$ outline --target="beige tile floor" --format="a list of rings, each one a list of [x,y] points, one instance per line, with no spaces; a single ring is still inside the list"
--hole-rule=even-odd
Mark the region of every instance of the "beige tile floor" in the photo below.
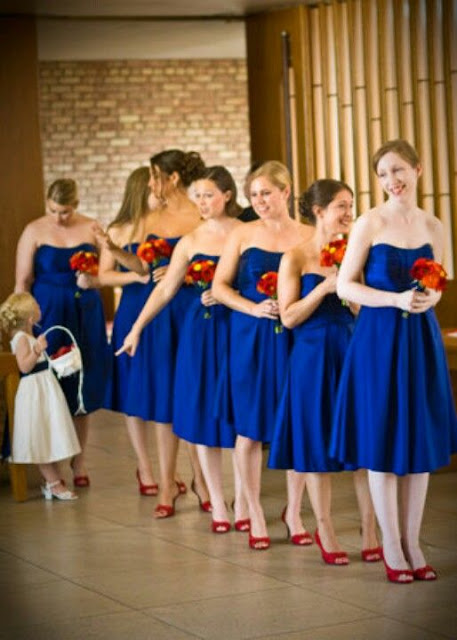
[[[196,498],[191,492],[178,500],[176,517],[157,522],[150,516],[157,499],[140,497],[135,486],[135,462],[121,417],[105,411],[95,415],[88,448],[88,465],[93,487],[80,491],[80,498],[76,503],[48,502],[41,498],[35,478],[28,502],[17,504],[11,498],[5,470],[1,473],[0,498],[0,639],[29,640],[166,640],[205,639],[228,640],[254,639],[259,640],[434,640],[457,637],[457,534],[456,473],[443,473],[432,476],[423,529],[423,545],[429,561],[439,570],[438,582],[396,586],[387,582],[380,564],[369,565],[361,562],[358,518],[350,474],[340,474],[334,484],[334,515],[341,542],[351,555],[349,567],[331,567],[323,565],[316,547],[298,548],[287,542],[280,514],[285,502],[284,473],[268,470],[264,471],[263,500],[273,544],[268,552],[249,551],[246,534],[233,532],[220,536],[210,533],[210,516],[199,511]],[[179,466],[183,478],[190,483],[191,477],[185,446],[180,447]],[[308,529],[314,530],[314,521],[306,499],[303,510]],[[229,501],[231,497],[230,457],[224,458]],[[63,474],[70,480],[68,467]]]

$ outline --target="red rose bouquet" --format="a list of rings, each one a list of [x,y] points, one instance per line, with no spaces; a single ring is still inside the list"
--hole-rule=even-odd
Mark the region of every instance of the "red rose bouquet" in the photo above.
[[[347,238],[343,237],[345,238],[335,240],[330,242],[322,247],[321,251],[320,260],[320,265],[329,267],[334,265],[338,268],[340,267],[344,257],[347,246]]]
[[[98,256],[95,252],[86,251],[80,250],[82,251],[75,252],[70,258],[69,263],[72,270],[77,271],[84,273],[87,273],[94,276],[98,274],[98,267],[99,261]]]
[[[263,274],[259,279],[257,283],[256,288],[258,292],[263,294],[272,299],[277,300],[277,284],[278,276],[277,272],[271,271]],[[283,329],[282,325],[279,320],[275,325],[275,333],[282,333]]]
[[[157,266],[162,258],[170,258],[173,249],[166,239],[160,238],[156,239],[148,240],[140,244],[137,249],[136,255],[149,264],[152,264],[154,268]]]
[[[421,291],[423,291],[427,288],[439,291],[443,291],[446,289],[447,281],[447,273],[441,264],[431,259],[425,258],[418,258],[413,264],[410,270],[410,274],[413,280],[412,283],[412,287]],[[409,312],[404,311],[402,315],[406,318],[409,316]]]
[[[204,291],[209,288],[213,280],[216,267],[216,263],[210,259],[199,259],[201,260],[196,260],[189,264],[186,273],[184,281],[186,285],[192,285]],[[208,308],[204,313],[204,318],[207,319],[211,317],[211,313]]]

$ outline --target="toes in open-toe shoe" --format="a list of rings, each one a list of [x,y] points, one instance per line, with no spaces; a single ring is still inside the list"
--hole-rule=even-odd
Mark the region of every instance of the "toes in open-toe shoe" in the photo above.
[[[256,537],[249,534],[249,547],[254,550],[267,550],[270,546],[270,539],[268,536],[260,537]]]
[[[234,523],[234,527],[236,531],[241,532],[249,532],[250,530],[250,526],[251,522],[250,518],[245,518],[247,519],[240,519],[235,521]]]
[[[213,533],[220,534],[226,533],[230,531],[231,527],[231,525],[229,521],[217,521],[213,520],[211,525],[211,529]]]
[[[325,550],[323,546],[317,529],[314,534],[315,536],[315,540],[321,551],[322,558],[324,562],[330,565],[339,566],[345,566],[349,564],[349,561],[347,553],[342,551],[334,552],[330,552]]]
[[[383,550],[381,546],[377,547],[364,549],[361,552],[361,557],[363,561],[368,563],[381,561],[383,558]]]
[[[383,558],[386,574],[387,579],[392,583],[403,584],[408,584],[413,582],[414,578],[413,571],[409,569],[394,569],[390,567],[386,562],[385,558]]]
[[[413,576],[415,580],[426,581],[432,581],[437,579],[437,572],[429,565],[424,565],[426,566],[413,570]]]
[[[46,482],[45,485],[41,485],[41,491],[43,495],[46,500],[51,500],[54,498],[64,501],[72,501],[78,499],[78,496],[73,492],[67,489],[63,491],[57,492],[55,490],[56,487],[60,485],[65,485],[60,480],[50,483]]]
[[[136,475],[138,483],[138,487],[140,495],[147,496],[157,496],[159,488],[158,484],[154,483],[149,485],[143,484],[140,475],[139,470],[137,470]]]

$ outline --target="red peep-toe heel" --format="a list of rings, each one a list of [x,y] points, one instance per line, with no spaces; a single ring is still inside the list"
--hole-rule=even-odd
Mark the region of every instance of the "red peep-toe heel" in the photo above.
[[[255,537],[250,534],[249,537],[249,547],[254,550],[267,550],[270,546],[270,539],[268,536],[262,537]]]
[[[379,547],[373,548],[362,549],[361,553],[361,557],[363,561],[369,563],[381,561],[383,558],[383,549],[380,545]]]
[[[287,537],[290,538],[292,544],[299,546],[308,546],[313,544],[313,539],[309,532],[305,530],[303,533],[292,534],[288,525],[285,518],[287,509],[287,504],[282,511],[281,519],[285,525],[287,530]]]
[[[200,509],[205,512],[209,514],[212,510],[212,506],[210,501],[209,500],[205,501],[202,501],[202,500],[196,489],[195,482],[194,478],[191,483],[191,489],[193,493],[197,496],[199,504]]]
[[[415,580],[426,581],[433,581],[437,579],[437,572],[429,565],[424,565],[426,566],[413,570],[413,576]]]
[[[384,557],[383,559],[384,563],[386,572],[386,576],[389,581],[393,583],[400,584],[407,584],[412,583],[414,579],[414,575],[412,570],[406,569],[393,569],[389,567]]]
[[[154,483],[150,485],[143,484],[140,475],[138,468],[136,472],[136,477],[138,482],[138,486],[139,492],[142,496],[157,496],[159,488],[158,484]]]
[[[229,521],[217,521],[213,520],[211,525],[211,529],[213,533],[219,534],[223,534],[229,532],[231,528],[231,525]]]
[[[318,530],[316,530],[314,536],[316,543],[319,547],[321,551],[322,558],[324,562],[330,565],[339,566],[345,566],[349,564],[349,560],[346,552],[329,552],[324,549],[319,535]]]

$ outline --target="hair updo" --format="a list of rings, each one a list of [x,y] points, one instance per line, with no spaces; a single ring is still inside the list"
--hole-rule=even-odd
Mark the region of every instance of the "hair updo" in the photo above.
[[[226,202],[225,209],[226,214],[231,217],[237,217],[241,212],[241,208],[237,203],[237,188],[234,180],[230,172],[223,166],[216,165],[215,166],[207,167],[199,179],[212,181],[221,192],[224,193],[230,192],[230,199]]]
[[[15,330],[25,326],[27,321],[34,313],[39,312],[39,307],[37,302],[33,296],[28,292],[12,293],[0,307],[0,328],[2,332],[9,334]]]
[[[353,196],[353,191],[347,184],[341,181],[333,179],[319,179],[312,183],[308,189],[302,193],[299,199],[299,211],[304,221],[315,226],[316,220],[316,216],[313,209],[317,206],[325,209],[333,201],[337,194],[344,190],[348,191]]]
[[[79,200],[78,195],[77,183],[72,179],[66,178],[64,179],[56,179],[49,187],[47,193],[47,199],[51,200],[60,205],[64,206],[66,205],[77,206]]]
[[[185,152],[178,149],[169,149],[154,155],[150,158],[151,168],[158,167],[160,171],[170,176],[174,171],[179,175],[180,181],[185,188],[189,187],[192,182],[198,179],[202,176],[205,169],[205,165],[199,153],[194,151]]]

